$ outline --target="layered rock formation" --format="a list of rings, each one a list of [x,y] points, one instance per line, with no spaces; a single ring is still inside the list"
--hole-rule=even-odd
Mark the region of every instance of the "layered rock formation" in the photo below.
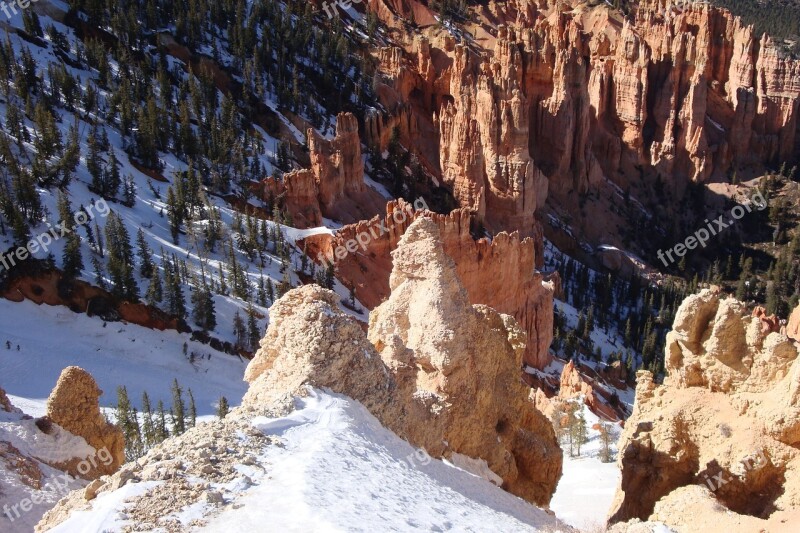
[[[410,226],[392,255],[394,260],[389,299],[370,313],[369,343],[359,325],[339,310],[337,295],[316,286],[306,286],[289,292],[273,306],[270,325],[259,352],[249,366],[245,378],[252,384],[245,398],[245,406],[274,402],[306,384],[329,388],[359,400],[391,430],[432,455],[472,464],[476,461],[492,472],[490,478],[511,492],[539,505],[548,503],[561,473],[561,454],[551,425],[528,398],[531,392],[518,376],[527,337],[513,318],[482,305],[471,305],[451,259],[444,253],[436,222],[421,217]]]
[[[292,216],[293,225],[300,228],[322,226],[322,216],[334,219],[349,222],[372,216],[380,211],[384,202],[378,193],[365,185],[361,146],[356,117],[350,113],[340,113],[337,117],[335,137],[330,141],[323,138],[311,127],[307,131],[311,168],[289,172],[283,175],[282,179],[268,178],[261,183],[259,193],[263,199],[277,199]]]
[[[79,472],[80,476],[90,479],[116,472],[125,459],[123,434],[120,429],[107,421],[99,409],[99,398],[102,393],[94,379],[89,373],[77,366],[70,366],[63,370],[47,401],[47,415],[48,419],[74,435],[84,438],[88,444],[98,451],[105,450],[104,456],[110,457],[110,461],[95,461],[91,463],[92,468],[87,472]]]
[[[385,147],[388,128],[399,127],[402,142],[452,189],[460,204],[473,210],[491,230],[519,230],[524,236],[536,231],[533,213],[550,194],[567,205],[573,196],[600,186],[605,176],[624,188],[645,176],[660,176],[678,198],[688,182],[724,176],[738,167],[781,164],[800,155],[800,61],[784,58],[767,36],[760,38],[727,11],[707,4],[653,0],[634,6],[631,18],[625,18],[605,4],[594,7],[578,2],[491,2],[473,10],[478,24],[466,25],[474,37],[468,44],[456,44],[451,34],[430,28],[412,42],[377,52],[385,82],[377,91],[388,113],[367,117],[368,142]],[[376,0],[374,10],[388,22],[395,4]]]
[[[553,322],[553,283],[535,270],[542,261],[541,238],[520,238],[518,233],[498,233],[490,242],[487,238],[474,239],[470,230],[472,218],[468,209],[463,208],[446,215],[440,215],[426,211],[413,210],[411,205],[401,200],[387,203],[385,216],[344,226],[332,238],[326,234],[307,239],[310,257],[333,261],[335,250],[351,241],[367,242],[355,252],[335,260],[337,277],[347,286],[354,287],[358,300],[372,309],[390,295],[389,277],[392,270],[392,253],[413,221],[420,217],[429,218],[437,225],[444,253],[455,262],[458,279],[466,290],[471,304],[484,304],[497,310],[514,316],[528,337],[524,360],[528,365],[542,369],[550,362],[549,347],[552,340]]]
[[[708,289],[686,299],[677,312],[672,332],[667,335],[665,385],[655,385],[649,372],[639,371],[634,413],[627,422],[619,446],[622,477],[611,515],[611,521],[622,521],[634,518],[660,520],[688,531],[693,521],[692,509],[721,506],[729,510],[725,531],[776,530],[800,509],[800,394],[798,388],[800,369],[797,346],[783,334],[763,329],[760,318],[746,313],[744,304]],[[678,504],[688,499],[695,503],[685,508]]]

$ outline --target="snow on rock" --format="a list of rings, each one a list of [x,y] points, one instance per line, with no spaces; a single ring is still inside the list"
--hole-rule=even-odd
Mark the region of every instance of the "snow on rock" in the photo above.
[[[237,408],[226,419],[196,426],[180,437],[172,438],[151,450],[139,464],[131,464],[107,480],[84,511],[76,510],[87,504],[82,492],[73,492],[65,503],[48,514],[36,530],[93,532],[119,531],[125,523],[136,523],[140,529],[183,527],[188,519],[194,531],[259,531],[267,524],[275,531],[372,531],[389,529],[407,531],[573,531],[546,512],[461,469],[429,457],[389,431],[359,403],[345,396],[307,387],[276,410]]]
[[[55,424],[43,424],[27,415],[9,402],[4,402],[4,407],[0,409],[0,531],[11,533],[30,532],[44,513],[69,491],[83,486],[87,482],[53,466],[69,464],[73,466],[89,457],[95,456],[96,452],[82,437],[74,435]],[[5,396],[0,388],[0,397]]]

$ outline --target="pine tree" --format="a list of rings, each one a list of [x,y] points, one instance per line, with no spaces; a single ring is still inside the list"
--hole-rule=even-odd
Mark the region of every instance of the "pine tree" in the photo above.
[[[613,436],[611,432],[609,424],[600,421],[599,428],[599,437],[600,443],[599,458],[601,462],[608,463],[613,460],[611,448],[611,445],[613,441]]]
[[[178,208],[177,201],[173,187],[168,187],[167,200],[168,217],[173,244],[177,245],[181,225],[182,221],[181,214]]]
[[[142,426],[142,438],[145,449],[149,449],[159,442],[156,439],[156,427],[154,422],[150,400],[146,390],[142,395],[142,415],[143,419]]]
[[[156,432],[156,436],[157,442],[162,442],[170,436],[166,423],[166,417],[164,405],[162,400],[159,400],[157,409]]]
[[[573,418],[571,426],[571,439],[575,446],[576,455],[580,457],[581,446],[588,441],[588,429],[582,406],[579,406],[576,414]]]
[[[81,242],[79,234],[75,230],[74,216],[69,199],[65,192],[59,191],[58,208],[62,226],[67,230],[66,240],[62,258],[63,273],[67,277],[73,277],[80,273],[84,266],[80,246]]]
[[[151,249],[147,243],[142,228],[137,229],[137,251],[140,261],[140,267],[139,271],[141,276],[145,278],[149,278],[152,276],[154,268]]]
[[[118,194],[121,183],[119,164],[115,150],[112,148],[109,153],[108,163],[105,170],[102,189],[99,193],[105,198],[112,199]]]
[[[141,438],[141,433],[136,410],[131,406],[125,386],[121,386],[117,388],[117,404],[115,412],[116,422],[124,435],[126,461],[132,461],[137,459],[143,455],[143,448]]]
[[[135,183],[132,176],[127,175],[123,182],[123,198],[122,202],[125,206],[130,208],[134,207],[136,199],[136,195],[137,191]]]
[[[119,216],[112,212],[109,216],[105,229],[106,242],[109,259],[108,264],[108,269],[112,282],[112,294],[130,300],[138,300],[139,290],[133,272],[133,255],[128,232]]]
[[[146,299],[149,305],[155,306],[163,301],[163,290],[161,281],[160,270],[156,268],[154,268],[146,294]]]
[[[100,149],[98,135],[98,130],[95,125],[87,136],[88,153],[86,159],[86,166],[91,178],[91,184],[90,189],[98,194],[104,195],[104,185],[101,164]]]
[[[164,261],[164,271],[167,306],[167,312],[180,318],[185,318],[186,314],[185,301],[177,264],[165,258]]]
[[[221,396],[218,403],[217,412],[217,416],[221,419],[225,418],[229,411],[229,406],[228,401],[225,396]]]
[[[246,327],[244,322],[238,310],[237,310],[234,317],[233,324],[233,332],[236,339],[236,345],[241,347],[245,345],[246,333]]]
[[[183,392],[176,379],[173,379],[172,390],[173,401],[171,409],[172,428],[173,434],[178,435],[183,434],[186,428],[185,421],[185,406],[182,394]]]
[[[216,317],[213,297],[210,289],[204,280],[202,285],[195,288],[192,294],[192,301],[193,307],[192,314],[194,322],[205,331],[213,330],[216,326]]]
[[[248,344],[251,351],[255,351],[258,347],[261,338],[261,334],[258,327],[255,310],[251,304],[249,304],[247,310],[248,317],[247,326]]]
[[[195,402],[191,388],[188,389],[189,403],[189,427],[195,427],[196,423],[197,414]]]
[[[258,304],[263,307],[267,307],[267,295],[263,273],[259,277],[258,294],[257,292],[258,300]]]
[[[270,306],[275,300],[275,292],[273,284],[271,278],[267,278],[266,287],[266,295],[270,303]]]

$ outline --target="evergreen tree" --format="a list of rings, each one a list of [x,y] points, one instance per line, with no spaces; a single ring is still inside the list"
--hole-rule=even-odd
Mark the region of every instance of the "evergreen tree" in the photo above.
[[[608,463],[613,461],[611,446],[613,442],[613,436],[611,432],[610,425],[601,421],[599,425],[599,437],[600,443],[599,458],[601,462]]]
[[[153,415],[149,397],[146,391],[142,395],[142,416],[143,420],[142,425],[142,439],[144,447],[148,449],[158,443],[156,436],[156,427],[153,419]]]
[[[193,307],[192,314],[194,322],[205,331],[213,330],[216,326],[216,320],[215,307],[212,292],[204,280],[202,285],[195,288],[192,294],[192,301]]]
[[[128,232],[119,216],[113,212],[109,215],[105,230],[106,242],[108,254],[108,269],[112,282],[112,294],[130,300],[138,300],[138,288],[133,271],[133,253]]]
[[[123,182],[123,199],[122,203],[127,207],[131,208],[135,205],[137,189],[134,181],[132,176],[128,175],[125,178]]]
[[[166,423],[166,416],[163,401],[159,400],[157,410],[157,414],[156,427],[155,429],[157,442],[162,442],[170,436]]]
[[[154,267],[146,295],[147,304],[155,306],[163,301],[163,290],[161,281],[160,270]]]
[[[273,284],[271,278],[267,278],[266,287],[266,295],[269,301],[270,305],[275,302],[275,292]]]
[[[164,271],[167,306],[167,312],[180,318],[185,318],[186,314],[185,302],[183,292],[182,285],[179,274],[177,263],[164,258]]]
[[[63,272],[66,277],[74,277],[81,272],[84,266],[80,246],[81,243],[79,234],[75,230],[74,216],[68,196],[64,191],[60,191],[58,201],[58,210],[62,226],[67,230],[67,234],[65,238],[65,245],[62,257]]]
[[[150,278],[153,274],[154,264],[153,266],[152,252],[148,244],[147,244],[143,230],[140,227],[137,231],[137,252],[140,259],[140,267],[139,271],[141,276],[145,278]]]
[[[124,435],[126,461],[132,461],[137,459],[143,455],[143,448],[141,438],[141,433],[136,410],[131,406],[125,386],[121,386],[117,388],[117,404],[115,412],[116,422]]]
[[[221,419],[225,418],[229,411],[229,407],[228,402],[225,396],[221,396],[218,403],[217,412],[217,416]]]
[[[247,322],[247,328],[248,344],[251,351],[257,350],[261,339],[261,334],[257,323],[255,310],[251,304],[249,304],[247,310],[248,321]]]
[[[581,446],[588,441],[588,429],[582,406],[579,406],[576,414],[572,417],[572,421],[570,430],[571,436],[571,443],[574,443],[576,455],[580,457]]]
[[[197,414],[195,402],[191,388],[188,389],[189,403],[189,427],[195,427],[196,423]]]
[[[245,346],[245,341],[247,333],[245,324],[238,310],[237,310],[234,317],[233,324],[233,332],[236,339],[236,345],[242,347],[240,346]]]
[[[182,394],[183,392],[176,379],[173,379],[172,390],[173,401],[171,409],[172,429],[173,434],[178,435],[183,434],[186,428],[185,421],[185,406]]]
[[[173,244],[177,245],[182,219],[180,211],[178,208],[177,200],[173,188],[169,186],[167,196],[167,201],[168,217]]]

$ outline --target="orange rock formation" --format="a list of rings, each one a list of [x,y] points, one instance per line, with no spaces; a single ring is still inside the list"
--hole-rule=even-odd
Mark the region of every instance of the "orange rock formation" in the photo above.
[[[466,289],[471,303],[488,305],[500,312],[514,316],[528,335],[528,345],[525,352],[525,363],[538,368],[544,368],[550,360],[549,347],[552,340],[553,322],[553,283],[536,271],[536,266],[542,259],[541,238],[521,238],[518,233],[499,233],[490,242],[487,238],[475,239],[470,232],[471,218],[469,210],[465,208],[454,211],[447,216],[424,211],[412,211],[407,203],[401,200],[387,203],[385,217],[363,221],[343,227],[332,238],[328,235],[316,236],[307,239],[308,252],[314,259],[320,253],[331,258],[335,249],[364,234],[377,234],[379,226],[385,227],[388,231],[368,241],[364,250],[360,249],[335,262],[337,277],[346,285],[355,287],[357,298],[369,308],[373,308],[389,296],[389,275],[392,269],[391,253],[410,224],[419,216],[429,217],[437,224],[445,253],[454,260],[459,279]],[[395,212],[411,214],[409,216],[395,216]]]
[[[261,183],[260,194],[265,199],[271,196],[280,200],[292,217],[294,226],[304,228],[321,226],[323,216],[337,220],[348,222],[370,217],[381,211],[384,201],[377,192],[365,185],[361,146],[356,117],[350,113],[340,113],[337,117],[335,137],[329,141],[323,138],[311,128],[307,131],[311,168],[289,172],[280,179],[268,178]]]
[[[491,230],[519,230],[524,237],[536,232],[533,214],[550,193],[562,199],[600,184],[604,176],[623,187],[644,173],[661,176],[678,193],[692,180],[703,181],[743,166],[772,164],[797,157],[799,144],[800,62],[782,57],[768,37],[757,38],[752,29],[725,10],[702,3],[673,4],[670,0],[650,0],[634,8],[631,18],[624,18],[609,6],[564,2],[512,2],[491,2],[474,10],[479,23],[467,27],[476,38],[467,44],[456,44],[451,34],[430,27],[402,48],[383,48],[377,54],[386,83],[377,90],[387,113],[368,116],[365,127],[369,143],[385,146],[392,127],[399,127],[402,142],[419,156],[452,189],[461,206],[472,208]],[[385,21],[399,3],[375,0],[370,4]]]

